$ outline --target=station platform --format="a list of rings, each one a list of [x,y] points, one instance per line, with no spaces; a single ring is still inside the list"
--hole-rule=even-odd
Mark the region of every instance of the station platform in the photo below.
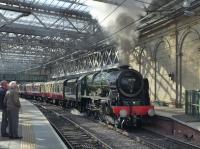
[[[169,118],[183,125],[187,126],[191,128],[199,131],[200,133],[200,118],[196,118],[189,115],[187,115],[185,114],[185,110],[182,108],[176,108],[160,106],[154,106],[156,115]]]
[[[20,140],[10,139],[6,137],[0,137],[0,149],[68,149],[56,133],[48,121],[38,109],[38,108],[28,101],[23,99],[20,99],[21,105],[22,105],[20,110],[19,119],[19,136],[20,136],[24,137]],[[2,112],[0,112],[0,123],[2,116]]]

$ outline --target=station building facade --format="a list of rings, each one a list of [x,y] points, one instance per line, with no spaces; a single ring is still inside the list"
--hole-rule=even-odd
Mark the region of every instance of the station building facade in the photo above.
[[[200,17],[196,14],[200,11],[194,10],[194,15],[189,16],[183,15],[163,22],[162,24],[158,23],[151,27],[140,31],[141,35],[139,39],[139,44],[132,52],[130,59],[130,65],[134,68],[138,69],[143,75],[149,79],[150,87],[150,95],[152,101],[160,101],[164,103],[162,104],[167,104],[178,107],[183,107],[185,102],[185,90],[200,90],[200,25]]]

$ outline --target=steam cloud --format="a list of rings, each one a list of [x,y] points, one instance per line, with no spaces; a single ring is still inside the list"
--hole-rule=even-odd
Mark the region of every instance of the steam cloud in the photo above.
[[[112,14],[104,20],[103,19],[113,10],[118,6],[102,3],[92,1],[91,4],[93,3],[93,7],[95,7],[95,8],[91,13],[92,15],[98,19],[100,24],[103,26],[105,31],[109,34],[111,34],[121,29],[126,26],[132,22],[135,22],[139,17],[145,13],[144,7],[149,7],[143,3],[139,3],[136,1],[131,0],[127,0],[124,4]],[[132,24],[116,34],[115,33],[114,39],[116,43],[118,48],[119,54],[120,65],[125,65],[129,64],[129,57],[131,53],[131,50],[135,47],[138,37],[138,33],[136,30],[136,28],[139,22]],[[113,2],[121,3],[124,1],[122,0],[113,0]]]
[[[119,55],[120,65],[128,65],[129,63],[129,55],[131,54],[130,50],[134,48],[138,37],[138,33],[135,30],[136,26],[134,24],[126,28],[120,32],[115,35],[115,37],[114,37],[117,43],[118,47]],[[116,23],[115,23],[117,28],[121,28],[135,21],[132,17],[125,13],[121,13],[116,19]]]

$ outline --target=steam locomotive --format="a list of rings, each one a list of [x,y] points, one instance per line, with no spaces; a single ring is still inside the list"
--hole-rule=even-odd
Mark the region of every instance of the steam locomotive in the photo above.
[[[40,83],[24,84],[20,86],[20,92],[23,97],[27,97],[50,102],[50,101],[57,104],[62,104],[63,107],[74,107],[79,109],[80,111],[85,112],[89,115],[93,114],[97,116],[102,120],[115,125],[118,127],[122,128],[126,126],[135,125],[141,128],[143,121],[150,119],[148,118],[154,115],[154,107],[150,105],[149,91],[149,87],[148,80],[141,75],[137,70],[131,69],[127,66],[122,66],[122,67],[105,70],[86,74],[78,77],[74,77],[70,79]]]

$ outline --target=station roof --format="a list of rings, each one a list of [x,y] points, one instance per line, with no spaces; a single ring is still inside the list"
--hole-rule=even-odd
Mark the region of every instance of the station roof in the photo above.
[[[16,73],[38,66],[42,65],[50,61],[58,58],[64,55],[75,53],[82,53],[86,49],[88,45],[86,44],[90,39],[94,40],[93,36],[95,32],[99,32],[100,28],[97,22],[89,13],[89,7],[85,4],[86,0],[0,0],[0,37],[1,41],[0,46],[0,73]]]
[[[140,32],[140,35],[147,35],[144,33],[148,33],[153,31],[159,28],[162,28],[164,24],[165,25],[170,22],[172,22],[177,18],[181,16],[195,16],[195,9],[199,8],[200,2],[199,0],[188,0],[190,1],[184,0],[161,0],[163,1],[157,0],[152,0],[151,4],[147,9],[147,15],[142,18],[139,26],[137,27]],[[184,3],[187,3],[188,6],[184,6]]]
[[[87,4],[87,2],[92,0],[0,0],[0,74],[17,74],[21,72],[28,71],[32,69],[49,65],[64,56],[75,58],[83,54],[84,56],[91,49],[93,50],[90,43],[96,43],[96,41],[100,41],[105,37],[100,26],[97,21],[93,18],[89,12],[90,8]],[[140,31],[146,32],[163,22],[177,16],[180,12],[184,13],[185,8],[182,8],[183,0],[133,0],[140,3],[149,4],[149,6],[146,10],[148,14],[141,17],[141,21],[137,28]],[[118,6],[127,0],[94,0],[111,4]],[[190,0],[194,6],[199,5],[199,0]]]

